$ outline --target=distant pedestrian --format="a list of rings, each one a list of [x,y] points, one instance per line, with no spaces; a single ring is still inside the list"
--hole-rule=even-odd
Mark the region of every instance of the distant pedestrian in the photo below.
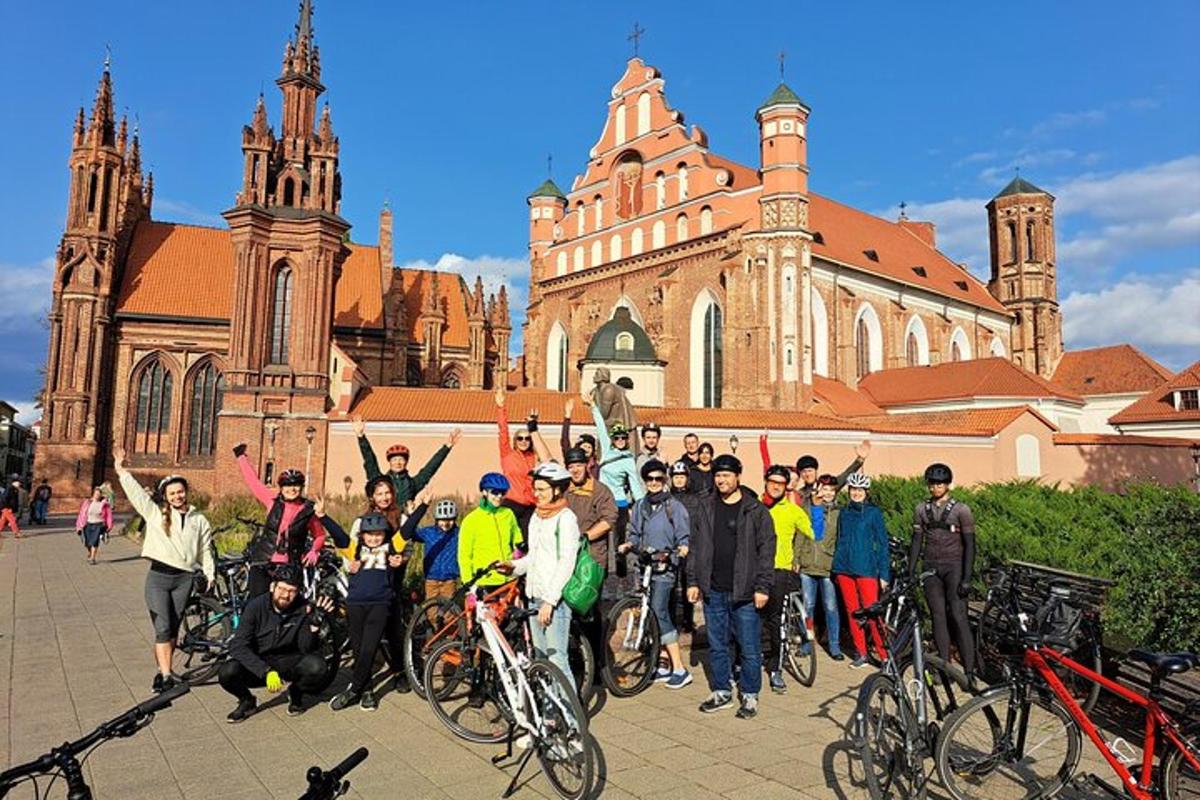
[[[21,507],[21,498],[22,490],[19,479],[13,478],[0,497],[0,533],[2,533],[5,527],[11,527],[16,538],[21,538],[21,531],[18,523]]]
[[[87,553],[88,564],[95,565],[101,538],[106,538],[113,525],[112,506],[104,495],[100,486],[93,489],[91,497],[82,503],[76,520],[76,532],[81,538]]]
[[[33,493],[31,511],[31,524],[35,524],[46,525],[49,502],[52,496],[52,488],[46,479],[43,479]]]

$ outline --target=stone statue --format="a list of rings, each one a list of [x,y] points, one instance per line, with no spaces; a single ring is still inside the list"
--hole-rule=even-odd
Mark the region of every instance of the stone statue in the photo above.
[[[631,450],[636,457],[639,449],[638,424],[633,405],[627,396],[625,389],[611,382],[611,374],[607,368],[602,367],[597,369],[593,379],[595,383],[590,396],[600,412],[605,424],[611,430],[612,423],[621,422],[629,432]]]

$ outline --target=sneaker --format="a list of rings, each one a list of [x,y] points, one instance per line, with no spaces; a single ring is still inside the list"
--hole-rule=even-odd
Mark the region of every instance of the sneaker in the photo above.
[[[780,694],[785,694],[787,691],[787,687],[783,677],[782,672],[774,672],[770,674],[769,682],[771,690],[775,693]]]
[[[692,683],[693,678],[690,672],[686,670],[671,673],[665,684],[666,688],[671,689],[680,689]]]
[[[393,680],[393,688],[396,693],[401,694],[406,694],[411,692],[412,688],[405,674],[397,674]]]
[[[233,711],[227,717],[227,722],[231,724],[239,723],[244,720],[252,714],[256,708],[257,702],[255,698],[251,697],[240,701]]]
[[[829,654],[830,658],[835,661],[845,661],[845,656],[842,652],[838,651],[831,651]]]
[[[670,669],[661,667],[659,667],[654,674],[653,681],[657,683],[662,682],[667,682],[671,677],[673,673]]]
[[[870,666],[870,662],[868,658],[860,655],[853,659],[850,665],[852,669],[859,669]]]
[[[718,691],[714,691],[709,698],[699,705],[699,710],[704,713],[712,713],[732,707],[733,703],[732,694]]]
[[[361,695],[352,686],[348,686],[345,690],[333,697],[330,702],[330,708],[334,711],[340,711],[360,701]]]
[[[360,707],[362,710],[372,712],[378,710],[379,706],[378,700],[372,690],[368,688],[363,693],[360,702]]]
[[[162,677],[161,691],[165,692],[174,688],[179,682],[172,673]]]
[[[164,691],[164,676],[160,673],[156,673],[152,683],[152,692],[158,694]]]
[[[307,709],[303,704],[301,699],[297,697],[290,697],[287,709],[287,715],[291,717],[299,716],[305,713]]]
[[[749,719],[754,718],[757,714],[757,699],[756,695],[747,694],[742,697],[740,706],[735,716],[741,719]]]

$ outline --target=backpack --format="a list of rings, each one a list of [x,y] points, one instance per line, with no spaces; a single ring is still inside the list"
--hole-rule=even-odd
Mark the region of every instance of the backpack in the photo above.
[[[581,535],[581,545],[578,550],[575,566],[573,571],[562,591],[562,598],[572,610],[581,615],[587,614],[598,601],[601,587],[605,577],[604,569],[594,560],[587,545],[586,537]],[[559,541],[559,526],[556,520],[555,537],[557,554]]]

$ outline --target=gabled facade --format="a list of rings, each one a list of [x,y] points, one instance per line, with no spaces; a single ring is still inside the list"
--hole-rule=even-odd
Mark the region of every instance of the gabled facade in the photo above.
[[[1196,362],[1186,368],[1146,393],[1144,397],[1113,416],[1109,421],[1120,433],[1170,437],[1182,437],[1200,441],[1200,362]]]
[[[602,129],[583,168],[566,193],[549,180],[529,196],[531,285],[524,341],[526,374],[532,386],[578,390],[580,373],[561,374],[560,364],[577,364],[587,351],[590,338],[619,305],[629,307],[649,335],[664,366],[664,404],[671,406],[797,409],[811,404],[814,376],[832,377],[852,386],[864,375],[884,368],[1011,353],[1013,316],[980,282],[936,250],[933,224],[907,220],[885,221],[809,191],[810,108],[782,83],[755,113],[761,161],[751,168],[714,154],[702,128],[685,126],[683,114],[668,104],[660,72],[635,57],[612,89]]]

